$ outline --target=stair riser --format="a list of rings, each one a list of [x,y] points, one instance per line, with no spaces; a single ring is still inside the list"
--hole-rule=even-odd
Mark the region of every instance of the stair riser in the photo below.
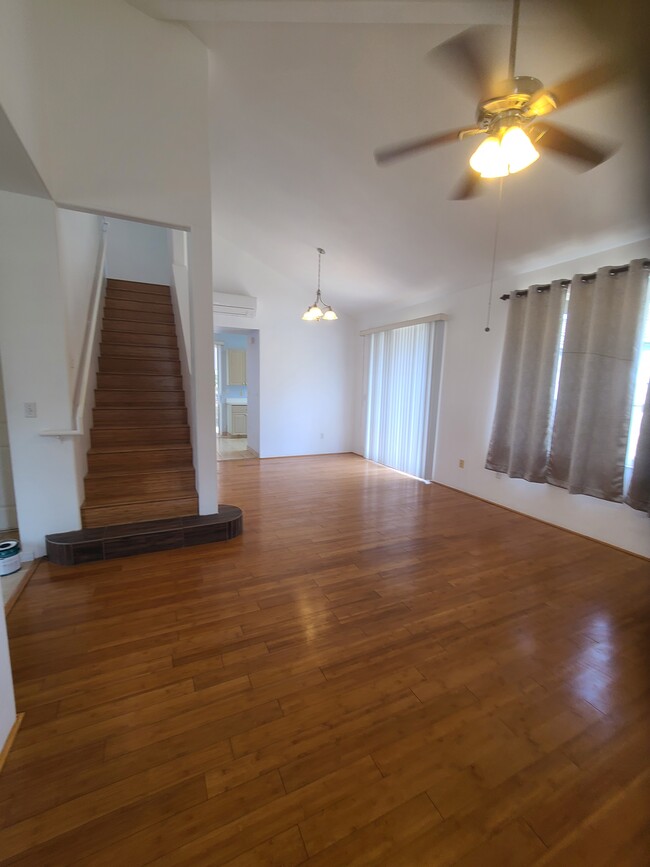
[[[149,310],[142,310],[138,311],[117,309],[107,306],[104,311],[104,327],[109,322],[114,320],[125,321],[132,323],[159,323],[174,326],[174,321],[173,314],[165,312],[156,312]]]
[[[119,289],[128,291],[145,292],[149,294],[159,294],[166,297],[170,297],[170,288],[168,285],[144,283],[122,280],[114,278],[107,278],[107,292],[115,289]]]
[[[163,494],[171,497],[195,495],[195,479],[193,470],[171,471],[156,471],[146,474],[142,473],[122,474],[107,476],[87,476],[85,482],[85,489],[87,505],[96,505],[100,501],[113,501],[127,493],[132,500],[136,495],[145,500],[149,495]]]
[[[102,347],[114,346],[129,347],[141,347],[143,350],[151,347],[172,349],[178,352],[178,347],[175,333],[171,335],[166,334],[126,332],[122,331],[109,331],[102,331]]]
[[[165,305],[171,305],[171,294],[166,295],[162,293],[152,293],[144,291],[114,288],[108,287],[105,294],[106,301],[126,301],[130,302],[137,301]]]
[[[95,407],[100,408],[114,408],[123,409],[131,407],[135,408],[144,407],[185,408],[185,397],[183,391],[154,391],[146,392],[134,390],[106,389],[108,390],[96,390],[95,395]]]
[[[100,357],[99,362],[99,371],[103,373],[126,373],[172,375],[181,375],[180,361],[168,361],[156,359]]]
[[[97,473],[124,473],[176,468],[183,469],[192,469],[192,450],[190,446],[186,448],[146,450],[134,450],[118,452],[88,453],[88,474]]]
[[[170,376],[126,374],[97,373],[97,389],[117,389],[150,391],[151,390],[182,390],[182,378],[178,376]]]
[[[198,497],[194,497],[148,503],[126,504],[94,508],[81,508],[83,527],[98,527],[129,522],[140,522],[196,514],[198,510]]]
[[[134,321],[118,319],[103,319],[102,341],[106,341],[107,334],[128,334],[143,335],[150,334],[159,335],[176,338],[176,332],[173,324],[169,324],[157,322]],[[114,340],[113,342],[122,342]]]
[[[95,408],[93,415],[95,428],[112,427],[146,427],[166,425],[187,425],[187,413],[184,408],[172,409],[157,408],[139,409],[107,409]]]
[[[158,359],[163,361],[178,362],[180,358],[177,347],[153,346],[142,346],[135,344],[120,344],[102,343],[100,346],[100,358],[140,358],[149,360]]]
[[[116,298],[112,296],[107,296],[105,300],[104,309],[104,315],[109,311],[119,311],[128,315],[124,316],[116,316],[113,318],[127,318],[129,314],[133,312],[140,313],[152,312],[173,316],[173,309],[170,301],[157,300],[131,299]],[[156,296],[151,296],[152,299],[156,299]]]
[[[147,445],[190,444],[189,427],[185,426],[172,427],[150,428],[93,428],[91,435],[91,445],[98,448],[127,445]]]

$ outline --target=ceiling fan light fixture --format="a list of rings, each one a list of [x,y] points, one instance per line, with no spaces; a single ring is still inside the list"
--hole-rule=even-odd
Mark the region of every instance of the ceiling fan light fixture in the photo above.
[[[508,163],[502,150],[500,140],[495,136],[489,136],[483,140],[470,159],[469,163],[471,168],[478,173],[484,178],[494,178],[507,176],[508,172]]]
[[[505,132],[501,140],[500,146],[504,157],[507,162],[510,175],[514,174],[528,167],[539,158],[539,154],[526,133],[521,127],[515,126],[511,126]]]

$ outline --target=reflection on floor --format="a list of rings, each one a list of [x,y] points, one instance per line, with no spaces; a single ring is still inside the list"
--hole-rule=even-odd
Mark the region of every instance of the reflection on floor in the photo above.
[[[247,437],[239,437],[217,436],[217,460],[230,460],[255,459],[259,456],[253,451],[248,448],[248,442]]]
[[[2,603],[6,605],[17,590],[28,570],[31,565],[31,562],[21,566],[19,570],[9,575],[4,576],[0,576],[0,582]],[[14,540],[18,540],[18,530],[12,530],[0,531],[0,541]]]

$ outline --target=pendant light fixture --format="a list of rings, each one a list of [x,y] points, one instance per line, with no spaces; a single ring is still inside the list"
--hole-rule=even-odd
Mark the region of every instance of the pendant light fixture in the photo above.
[[[317,247],[318,257],[318,274],[316,298],[313,304],[307,308],[306,312],[302,315],[302,319],[306,321],[319,321],[322,319],[330,321],[338,319],[337,315],[331,306],[325,304],[321,297],[320,283],[321,269],[321,258],[325,253],[324,249]]]

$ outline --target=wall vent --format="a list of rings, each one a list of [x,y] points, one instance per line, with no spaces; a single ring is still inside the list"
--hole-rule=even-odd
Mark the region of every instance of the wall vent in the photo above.
[[[238,316],[242,316],[250,318],[255,317],[257,308],[257,299],[253,297],[233,294],[219,293],[214,292],[213,295],[213,312],[219,315]]]

